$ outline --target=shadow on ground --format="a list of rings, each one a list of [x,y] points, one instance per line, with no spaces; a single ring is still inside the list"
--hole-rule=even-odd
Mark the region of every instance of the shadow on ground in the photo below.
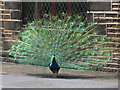
[[[45,67],[36,66],[28,65],[12,64],[8,63],[4,63],[3,65],[2,63],[2,69],[3,73],[0,74],[5,75],[18,75],[16,76],[20,75],[27,76],[25,75],[39,78],[54,78],[52,72],[51,74],[49,68]],[[92,79],[96,80],[100,80],[111,81],[117,81],[118,83],[118,72],[109,72],[93,71],[85,70],[87,71],[81,71],[69,69],[61,69],[60,73],[57,75],[57,79],[83,79],[94,80]]]
[[[81,75],[77,76],[79,75],[75,75],[65,74],[59,74],[55,77],[58,79],[87,79],[98,78],[102,78],[102,76],[93,76]],[[53,74],[27,74],[27,75],[40,78],[55,78]]]

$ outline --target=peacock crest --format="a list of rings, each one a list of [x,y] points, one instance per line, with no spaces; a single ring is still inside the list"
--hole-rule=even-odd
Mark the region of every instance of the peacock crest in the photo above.
[[[97,29],[98,25],[96,24],[90,23],[82,16],[77,15],[75,16],[69,16],[65,14],[63,14],[59,16],[54,16],[46,14],[39,20],[37,21],[32,21],[32,22],[25,25],[25,30],[21,31],[19,34],[21,38],[16,40],[17,44],[18,45],[13,45],[9,51],[9,55],[13,56],[15,60],[22,64],[28,64],[35,65],[46,66],[50,65],[51,61],[51,58],[55,57],[57,63],[60,68],[79,69],[91,69],[94,67],[103,66],[107,64],[112,58],[112,49],[107,47],[110,43],[110,39],[105,35],[101,35]]]

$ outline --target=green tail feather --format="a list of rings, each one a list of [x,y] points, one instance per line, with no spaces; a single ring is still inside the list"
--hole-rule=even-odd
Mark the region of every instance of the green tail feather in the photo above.
[[[39,20],[37,21],[39,22],[34,22],[26,24],[25,26],[27,30],[20,32],[20,35],[22,40],[16,40],[18,44],[17,45],[13,45],[11,49],[9,51],[10,53],[8,54],[14,56],[15,60],[22,64],[30,64],[34,65],[47,66],[50,64],[52,55],[54,55],[56,56],[58,65],[62,68],[79,69],[90,69],[97,66],[103,66],[107,64],[111,59],[112,61],[112,50],[114,49],[106,47],[110,44],[110,39],[108,39],[106,35],[101,35],[97,29],[97,25],[92,24],[88,24],[87,21],[82,19],[83,18],[82,16],[78,16],[74,17],[65,15],[64,17],[54,16],[49,15],[45,14],[43,19]]]

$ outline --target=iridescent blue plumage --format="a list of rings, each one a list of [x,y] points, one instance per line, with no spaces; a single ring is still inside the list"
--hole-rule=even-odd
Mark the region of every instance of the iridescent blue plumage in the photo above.
[[[49,66],[50,70],[54,73],[58,73],[58,72],[60,68],[56,61],[55,56],[53,56],[51,62]]]

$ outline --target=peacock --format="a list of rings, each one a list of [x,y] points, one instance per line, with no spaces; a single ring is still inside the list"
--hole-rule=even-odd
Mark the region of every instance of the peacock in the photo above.
[[[9,55],[13,56],[15,61],[16,61],[21,64],[28,64],[32,65],[45,66],[43,67],[49,66],[50,70],[54,73],[52,74],[56,74],[58,73],[60,68],[83,70],[90,70],[96,67],[101,67],[105,66],[108,62],[112,60],[112,48],[108,47],[110,44],[111,40],[106,36],[108,35],[102,34],[101,35],[100,30],[97,29],[98,25],[88,22],[86,18],[83,16],[79,15],[75,15],[71,16],[66,14],[64,14],[53,16],[50,14],[45,14],[41,19],[30,22],[25,25],[24,24],[25,30],[24,30],[20,32],[19,33],[20,38],[16,39],[16,43],[12,45],[11,49],[9,51]]]

